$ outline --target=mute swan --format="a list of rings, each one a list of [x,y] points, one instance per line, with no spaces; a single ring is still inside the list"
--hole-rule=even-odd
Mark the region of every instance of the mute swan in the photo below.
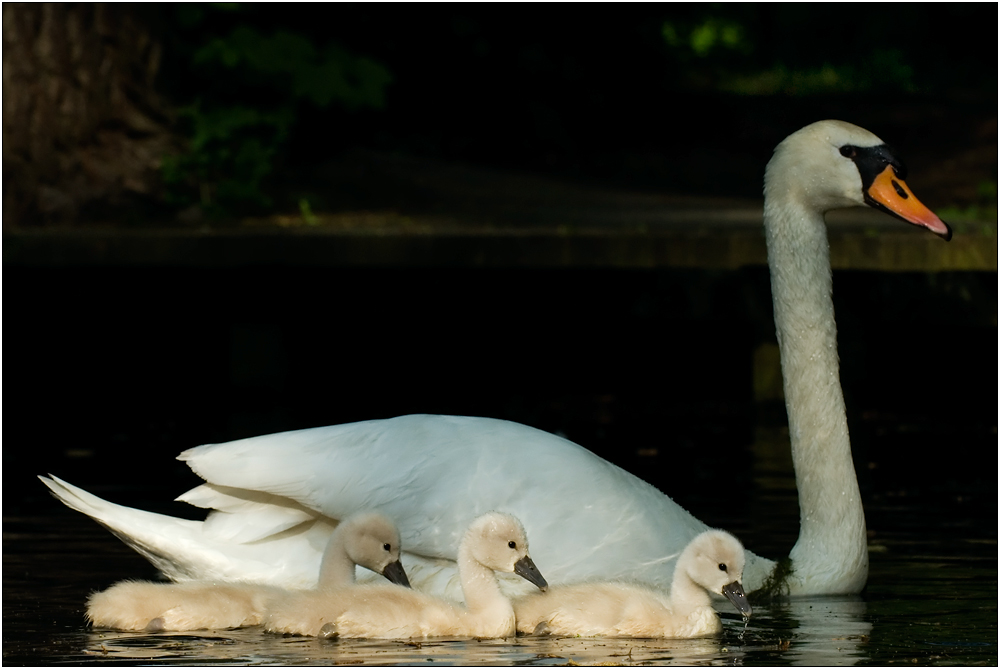
[[[378,509],[397,519],[407,551],[402,558],[412,581],[420,587],[458,599],[454,560],[461,531],[478,513],[501,507],[517,515],[536,539],[535,551],[553,582],[634,579],[669,589],[676,554],[707,526],[652,486],[565,439],[523,425],[487,418],[414,415],[281,433],[190,449],[178,456],[207,482],[178,499],[213,511],[203,523],[176,520],[114,505],[72,488],[49,485],[64,503],[97,519],[176,581],[194,578],[252,579],[299,587],[315,578],[321,551],[317,535],[331,531],[330,521],[364,508]],[[842,121],[819,121],[792,134],[780,143],[766,169],[764,221],[794,463],[800,503],[801,530],[791,554],[792,572],[778,585],[791,594],[859,593],[866,581],[868,564],[864,515],[852,461],[839,373],[825,211],[867,204],[949,239],[951,229],[913,196],[904,182],[905,168],[876,135]],[[775,563],[748,552],[743,582],[750,591],[760,588],[774,571]]]
[[[155,631],[237,627],[260,624],[267,603],[288,593],[278,586],[241,582],[223,582],[215,583],[195,581],[171,584],[135,581],[123,581],[104,591],[93,594],[88,600],[87,617],[94,626],[120,629]],[[398,531],[390,520],[378,513],[360,513],[345,519],[332,533],[321,563],[317,592],[326,594],[355,583],[355,564],[384,575],[391,582],[409,587],[409,583],[399,560],[400,546]]]
[[[643,585],[620,582],[601,582],[556,586],[544,593],[531,594],[513,600],[518,632],[528,634],[541,632],[569,636],[608,636],[654,638],[689,638],[716,634],[721,631],[721,623],[712,606],[709,592],[726,596],[746,618],[750,616],[751,609],[740,582],[744,565],[744,548],[736,538],[723,531],[709,530],[695,537],[678,557],[669,595]]]
[[[268,631],[314,636],[393,639],[436,636],[453,636],[483,638],[499,638],[513,636],[515,632],[515,616],[511,603],[502,593],[494,571],[515,573],[543,590],[548,586],[528,555],[528,540],[521,523],[511,514],[491,512],[476,518],[466,532],[458,549],[458,569],[466,603],[464,607],[423,593],[394,586],[369,584],[330,593],[294,593],[278,598],[268,608],[264,623]]]

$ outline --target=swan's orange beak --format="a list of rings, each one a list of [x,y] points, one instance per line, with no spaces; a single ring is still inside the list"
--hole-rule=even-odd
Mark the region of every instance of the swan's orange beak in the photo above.
[[[915,197],[904,181],[897,176],[892,166],[888,165],[875,179],[865,193],[865,199],[868,204],[912,224],[924,227],[946,240],[950,240],[952,236],[951,228]]]

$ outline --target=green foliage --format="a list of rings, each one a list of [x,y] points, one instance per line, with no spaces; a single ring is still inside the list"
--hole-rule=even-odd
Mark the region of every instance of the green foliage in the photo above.
[[[916,88],[913,81],[913,69],[904,62],[902,53],[897,50],[875,50],[872,54],[870,63],[861,67],[849,64],[836,66],[828,63],[819,67],[791,69],[782,64],[747,75],[732,74],[719,81],[719,89],[726,92],[749,95],[805,95],[839,93],[861,93],[879,89],[903,92],[915,92]]]
[[[319,221],[313,212],[308,199],[304,198],[299,198],[299,207],[300,213],[304,221],[307,225],[314,226],[319,224]]]
[[[266,34],[248,25],[238,25],[222,36],[207,34],[191,55],[191,69],[210,82],[210,88],[193,103],[178,110],[178,119],[188,134],[188,149],[184,154],[164,159],[162,173],[170,202],[179,206],[196,204],[213,217],[247,213],[273,205],[265,186],[283,146],[293,131],[302,105],[309,104],[322,109],[335,104],[350,111],[384,108],[386,90],[392,78],[386,68],[371,59],[353,54],[333,42],[320,45],[303,35],[283,29]],[[188,6],[178,12],[181,25],[198,26],[206,18],[203,6]],[[238,6],[211,6],[233,14]]]
[[[167,185],[169,202],[180,205],[191,204],[195,199],[191,192],[196,193],[196,202],[208,213],[222,215],[237,210],[271,205],[271,200],[262,191],[261,185],[272,169],[272,161],[279,146],[287,137],[294,119],[294,110],[288,105],[270,113],[243,106],[227,106],[204,111],[200,101],[178,111],[179,117],[189,125],[188,151],[181,155],[168,157],[163,161],[162,176]]]
[[[996,236],[998,219],[997,196],[997,181],[982,181],[977,185],[975,201],[963,207],[953,206],[938,208],[937,213],[942,219],[949,223],[957,234],[979,234],[987,236]]]
[[[663,22],[662,33],[665,41],[671,47],[682,50],[690,49],[693,54],[703,58],[720,49],[746,52],[750,50],[751,46],[746,40],[744,27],[734,21],[714,18],[709,18],[700,23],[684,28],[670,21]]]
[[[349,109],[373,108],[378,109],[384,107],[385,89],[392,79],[384,67],[367,58],[355,56],[332,42],[321,49],[304,36],[281,30],[267,37],[249,26],[239,26],[227,37],[213,39],[194,55],[194,64],[201,66],[221,65],[233,69],[242,67],[257,75],[266,78],[279,87],[294,100],[305,99],[323,108],[336,101]]]
[[[914,70],[902,48],[881,41],[863,42],[856,48],[843,48],[852,44],[847,40],[831,43],[824,41],[813,24],[829,17],[829,29],[834,30],[843,17],[836,13],[819,19],[801,16],[797,8],[775,10],[778,14],[763,21],[751,7],[708,6],[703,10],[685,18],[665,21],[660,32],[671,55],[682,65],[687,86],[745,95],[797,95],[868,93],[876,90],[909,93],[918,92]],[[765,22],[769,30],[763,35]]]

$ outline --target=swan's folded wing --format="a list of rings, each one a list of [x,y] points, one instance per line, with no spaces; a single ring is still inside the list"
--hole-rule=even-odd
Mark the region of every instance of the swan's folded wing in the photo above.
[[[384,459],[387,454],[383,449],[368,448],[378,439],[378,424],[387,421],[369,421],[286,432],[249,438],[221,444],[209,444],[184,451],[177,457],[209,483],[233,489],[264,492],[290,500],[334,518],[343,518],[358,509],[377,509],[386,493],[399,488],[406,474]]]
[[[275,434],[191,449],[178,456],[210,484],[261,491],[289,499],[334,519],[362,510],[378,510],[392,518],[400,529],[405,551],[421,556],[454,560],[463,531],[475,516],[498,508],[520,517],[531,539],[533,559],[554,582],[592,578],[638,577],[669,587],[674,556],[706,526],[650,485],[567,440],[524,425],[488,418],[415,415]]]
[[[289,499],[258,491],[227,488],[205,483],[180,496],[177,500],[213,511],[204,522],[202,529],[205,536],[220,542],[247,543],[263,540],[291,529],[301,524],[315,520],[320,516],[318,512],[306,509]]]

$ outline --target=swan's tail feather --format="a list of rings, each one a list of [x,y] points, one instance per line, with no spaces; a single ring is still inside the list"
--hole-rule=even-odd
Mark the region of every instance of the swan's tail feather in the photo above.
[[[85,514],[106,528],[125,543],[148,559],[154,566],[172,580],[186,580],[198,577],[201,565],[193,564],[189,558],[178,551],[178,546],[190,545],[200,531],[200,522],[181,519],[114,504],[85,491],[50,474],[49,477],[39,476],[40,480],[47,486],[54,496],[70,508]]]
[[[190,521],[123,506],[102,499],[50,474],[50,478],[42,476],[37,477],[49,488],[53,495],[67,506],[89,516],[112,531],[130,534],[134,531],[140,531],[143,526],[160,529],[165,525],[190,531],[200,524],[198,521]]]
[[[89,516],[147,559],[168,578],[174,581],[205,580],[246,580],[297,588],[314,587],[323,549],[336,523],[316,514],[311,517],[295,505],[263,515],[265,527],[253,541],[246,541],[247,536],[233,537],[228,529],[229,524],[238,524],[243,515],[214,511],[209,517],[213,522],[187,520],[113,504],[51,475],[39,477],[56,498],[72,509]],[[290,528],[288,518],[296,518],[300,521]]]

